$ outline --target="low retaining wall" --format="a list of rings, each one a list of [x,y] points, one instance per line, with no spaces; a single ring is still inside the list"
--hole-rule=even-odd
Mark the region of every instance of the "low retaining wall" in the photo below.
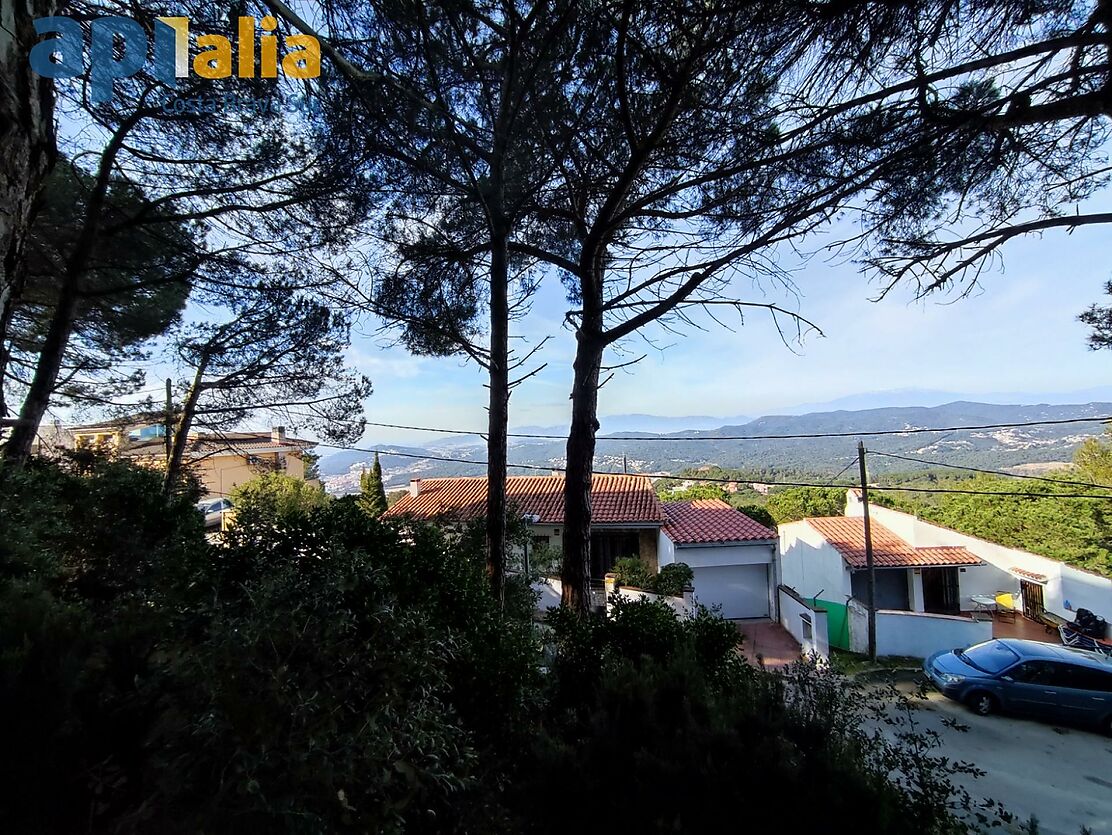
[[[778,590],[780,617],[780,623],[800,644],[803,657],[814,656],[824,661],[828,660],[830,646],[828,625],[828,613],[820,606],[813,606],[797,594],[794,589],[781,585]]]
[[[891,610],[876,610],[877,656],[900,656],[924,658],[941,651],[967,647],[992,638],[992,621],[976,621],[965,617]],[[867,608],[855,600],[850,600],[850,624],[851,650],[866,654],[868,647]]]
[[[612,594],[616,594],[619,598],[627,600],[660,600],[673,609],[678,618],[690,618],[694,613],[694,592],[690,589],[686,590],[682,597],[660,595],[637,588],[618,586],[609,575],[606,579],[607,605],[608,615],[613,607],[610,598]]]
[[[693,590],[686,591],[682,597],[664,596],[634,588],[618,587],[611,583],[607,583],[607,613],[612,607],[609,598],[610,594],[617,594],[621,599],[634,600],[645,599],[662,601],[675,611],[677,617],[691,617],[694,612]],[[539,596],[534,608],[542,615],[549,609],[561,605],[562,583],[558,578],[544,578],[532,584],[531,588]]]

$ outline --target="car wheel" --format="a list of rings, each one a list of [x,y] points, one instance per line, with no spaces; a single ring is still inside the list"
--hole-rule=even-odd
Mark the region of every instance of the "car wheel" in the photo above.
[[[1112,715],[1108,715],[1102,720],[1100,726],[1102,732],[1108,736],[1112,736]]]
[[[982,716],[986,716],[994,712],[997,707],[996,699],[990,694],[986,692],[981,691],[972,693],[967,697],[966,702],[972,711],[978,715]]]

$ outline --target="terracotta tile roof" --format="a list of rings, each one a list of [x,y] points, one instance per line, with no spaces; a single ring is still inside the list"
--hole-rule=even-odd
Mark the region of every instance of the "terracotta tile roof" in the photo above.
[[[971,565],[981,565],[981,560],[962,546],[947,546],[915,548],[880,523],[872,521],[870,526],[875,567],[921,567]],[[805,520],[836,549],[851,568],[865,568],[867,564],[864,537],[864,520],[859,517],[820,517]]]
[[[776,533],[733,508],[727,502],[717,499],[703,499],[694,501],[668,502],[663,504],[666,521],[664,531],[675,544],[686,544],[718,543],[776,539]]]
[[[1008,569],[1010,573],[1020,578],[1040,583],[1046,583],[1048,579],[1047,575],[1042,574],[1024,569],[1016,566],[1013,566]]]
[[[482,518],[486,512],[487,481],[485,477],[421,479],[418,495],[405,495],[386,512],[385,517],[409,516],[420,519],[432,519],[444,517],[466,521]],[[594,475],[592,491],[593,522],[599,524],[661,524],[664,520],[662,508],[647,477],[617,474]],[[507,498],[521,515],[538,515],[540,524],[562,524],[564,519],[564,476],[512,476],[507,479]]]

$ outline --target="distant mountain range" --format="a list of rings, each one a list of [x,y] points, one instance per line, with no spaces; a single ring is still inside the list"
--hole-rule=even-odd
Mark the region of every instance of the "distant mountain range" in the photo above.
[[[967,393],[928,389],[907,388],[854,394],[823,402],[798,404],[778,411],[783,414],[794,415],[841,410],[865,410],[890,407],[937,406],[963,401],[1004,405],[1022,403],[1033,403],[1057,405],[1112,401],[1112,385],[1062,392],[1021,392]]]
[[[903,406],[776,415],[706,427],[695,424],[678,431],[656,432],[643,429],[613,429],[622,422],[610,418],[598,440],[595,466],[598,470],[621,471],[624,463],[631,472],[677,472],[690,467],[710,465],[768,471],[826,474],[840,471],[856,454],[857,433],[892,431],[900,434],[873,436],[862,434],[868,449],[954,464],[997,469],[1037,463],[1068,461],[1082,440],[1103,433],[1099,421],[1009,428],[921,433],[908,430],[1112,416],[1112,397],[1107,401],[1067,404],[1014,405],[959,401],[933,406]],[[485,444],[478,436],[452,436],[417,447],[373,445],[385,452],[381,460],[388,489],[402,487],[413,477],[484,474]],[[340,493],[357,491],[359,470],[370,463],[374,456],[356,452],[340,452],[322,457],[319,467],[331,492]],[[564,466],[563,439],[527,439],[511,439],[510,462],[544,468]],[[908,462],[876,456],[869,461],[872,471],[908,471],[917,466]],[[646,425],[637,420],[659,420],[661,426],[689,419],[626,415],[626,425]],[[467,459],[475,464],[411,458],[389,452]],[[564,430],[554,427],[530,427],[524,434],[561,435]],[[849,432],[845,437],[767,438],[778,435],[811,435]],[[700,422],[714,419],[698,417],[689,420]]]

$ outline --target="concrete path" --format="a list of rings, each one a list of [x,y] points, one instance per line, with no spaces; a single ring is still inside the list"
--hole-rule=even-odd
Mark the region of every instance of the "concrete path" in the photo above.
[[[757,620],[736,620],[732,621],[744,637],[741,652],[751,663],[758,664],[763,663],[767,669],[780,669],[800,659],[801,649],[799,644],[780,624],[767,619]]]
[[[944,741],[940,752],[953,759],[971,762],[988,773],[984,777],[963,779],[963,784],[974,797],[989,797],[1001,803],[1023,823],[1033,814],[1038,818],[1041,835],[1078,835],[1083,824],[1094,833],[1112,833],[1112,738],[1079,728],[1056,726],[1011,716],[993,715],[984,718],[933,691],[916,716],[923,726],[937,730]],[[945,726],[942,722],[947,717],[969,727],[965,733]]]

